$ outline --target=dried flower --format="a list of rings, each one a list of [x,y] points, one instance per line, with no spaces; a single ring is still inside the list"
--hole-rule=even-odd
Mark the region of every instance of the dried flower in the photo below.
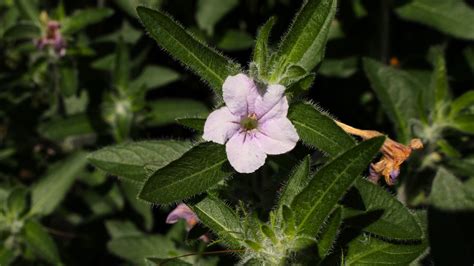
[[[387,139],[384,144],[381,150],[383,155],[379,162],[371,165],[370,170],[370,174],[369,179],[375,182],[379,181],[380,176],[384,176],[386,183],[390,185],[394,184],[400,172],[400,167],[402,163],[408,159],[411,154],[413,150],[415,150],[423,148],[423,145],[420,139],[413,139],[408,146],[401,144],[390,139]]]
[[[267,154],[273,155],[286,153],[294,148],[299,138],[295,128],[287,117],[288,107],[288,102],[284,93],[285,87],[279,84],[269,85],[265,92],[260,92],[253,80],[243,74],[227,77],[223,85],[223,95],[226,106],[220,108],[211,113],[205,123],[203,139],[221,144],[226,144],[226,150],[228,159],[233,168],[240,173],[252,173],[265,164]]]
[[[384,176],[386,183],[390,185],[394,184],[400,172],[400,167],[402,163],[408,159],[413,150],[423,149],[423,145],[420,139],[412,139],[409,145],[407,146],[397,142],[387,137],[381,149],[383,156],[377,163],[371,165],[369,178],[373,183],[379,182],[380,176]],[[363,130],[355,128],[338,121],[334,122],[347,133],[358,136],[365,140],[379,136],[384,135],[378,131],[368,130]]]

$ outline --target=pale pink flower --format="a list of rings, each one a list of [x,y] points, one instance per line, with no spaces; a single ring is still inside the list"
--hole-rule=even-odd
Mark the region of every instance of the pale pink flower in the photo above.
[[[286,153],[295,147],[299,137],[293,125],[287,117],[288,109],[288,102],[284,93],[285,87],[278,84],[269,85],[265,91],[260,91],[252,79],[243,74],[227,77],[223,85],[223,96],[226,106],[220,108],[211,113],[205,123],[203,139],[226,145],[226,151],[229,162],[236,171],[242,173],[252,173],[264,165],[267,155],[274,155]]]

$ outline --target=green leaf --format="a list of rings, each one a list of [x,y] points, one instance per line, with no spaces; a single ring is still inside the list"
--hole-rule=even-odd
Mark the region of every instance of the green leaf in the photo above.
[[[114,70],[113,74],[115,85],[120,93],[124,93],[121,95],[126,95],[129,88],[130,74],[130,64],[129,51],[127,46],[124,41],[120,39],[117,45],[116,51],[115,53]]]
[[[338,207],[333,212],[327,222],[318,238],[317,245],[319,257],[321,259],[325,258],[330,252],[332,247],[333,246],[339,232],[339,229],[342,223],[342,208]]]
[[[40,125],[38,129],[39,133],[44,137],[48,139],[56,141],[60,141],[65,139],[71,136],[75,136],[96,133],[92,125],[90,120],[86,114],[78,114],[63,118],[58,118],[47,122]]]
[[[0,246],[0,265],[11,265],[15,259],[15,258],[17,255],[11,250],[5,247],[5,245],[1,245],[3,246]]]
[[[143,223],[143,227],[148,231],[152,229],[153,225],[153,219],[152,206],[149,204],[138,199],[137,196],[141,188],[140,184],[133,183],[129,182],[121,182],[120,185],[123,191],[126,198],[132,209],[134,209],[137,213],[141,215]]]
[[[111,174],[119,176],[135,182],[144,182],[148,176],[150,172],[158,170],[166,165],[182,156],[185,152],[189,150],[191,146],[189,142],[169,140],[157,140],[153,141],[145,141],[125,143],[107,147],[91,153],[88,157],[89,162],[98,168]]]
[[[364,58],[363,63],[366,74],[383,107],[389,118],[395,125],[397,132],[397,136],[402,143],[406,143],[411,136],[408,121],[413,118],[416,118],[418,114],[418,102],[419,92],[423,90],[423,85],[419,83],[417,79],[412,76],[407,72],[384,65],[372,59]]]
[[[421,243],[410,244],[412,243],[397,244],[383,241],[369,235],[361,235],[353,240],[349,243],[345,261],[345,265],[394,265],[405,266],[420,256],[426,250],[426,244]]]
[[[91,66],[93,69],[105,71],[112,71],[113,69],[115,58],[115,57],[114,53],[113,53],[102,56],[91,63]]]
[[[31,247],[35,254],[41,257],[49,262],[53,264],[60,264],[61,262],[59,255],[59,252],[55,243],[51,237],[46,231],[37,221],[29,220],[24,227],[23,235],[28,245]]]
[[[436,107],[438,111],[441,109],[444,102],[448,101],[450,97],[449,92],[449,87],[447,73],[446,64],[443,52],[443,48],[439,47],[434,47],[430,49],[430,55],[434,70],[432,74],[430,86],[433,100],[426,103],[427,110],[433,108],[433,103]]]
[[[157,265],[176,266],[188,266],[188,265],[192,266],[194,264],[189,263],[178,258],[163,259],[161,258],[146,258],[147,262],[149,262],[149,265]]]
[[[6,30],[3,35],[3,38],[10,40],[21,40],[25,39],[29,40],[37,38],[41,35],[41,31],[39,27],[35,24],[30,22],[19,22]]]
[[[53,212],[68,192],[75,180],[78,174],[80,174],[87,162],[85,153],[81,152],[77,152],[50,168],[45,176],[40,179],[37,183],[32,186],[30,215],[47,215]]]
[[[430,196],[430,202],[433,207],[443,210],[452,211],[459,211],[474,210],[474,197],[471,190],[452,174],[443,168],[439,168],[439,169],[434,179]]]
[[[474,28],[471,26],[474,25],[474,10],[467,5],[463,0],[414,0],[409,3],[396,9],[397,14],[401,17],[407,20],[417,22],[434,28],[444,33],[461,39],[474,40]]]
[[[471,71],[471,73],[474,73],[474,46],[468,46],[463,50],[463,54],[465,58],[465,60],[469,67]]]
[[[347,78],[353,75],[358,69],[358,58],[354,56],[340,59],[325,59],[319,68],[318,73],[322,75],[330,77]]]
[[[82,9],[75,11],[72,15],[68,17],[63,21],[61,30],[63,34],[67,35],[71,35],[81,30],[86,27],[100,22],[110,16],[114,13],[112,9],[104,8],[95,8],[93,9]]]
[[[311,159],[309,155],[304,158],[302,162],[293,169],[292,173],[288,179],[288,183],[285,186],[278,202],[279,209],[283,207],[283,205],[291,206],[293,199],[300,193],[302,189],[306,186],[310,179],[310,167]]]
[[[474,114],[468,114],[464,115],[460,115],[456,116],[453,120],[453,124],[451,126],[463,132],[467,133],[474,134]]]
[[[230,11],[238,5],[238,0],[198,0],[197,4],[196,19],[199,28],[207,32],[208,35],[213,35],[214,30],[214,26]]]
[[[309,183],[296,197],[293,201],[291,206],[293,211],[295,212],[295,216],[299,233],[307,235],[311,237],[317,234],[326,219],[334,208],[338,201],[359,176],[368,166],[370,162],[377,153],[385,140],[385,137],[378,137],[363,142],[345,152],[327,164],[316,173]]]
[[[355,145],[355,141],[333,122],[331,118],[317,110],[315,107],[308,103],[298,103],[291,106],[289,112],[288,117],[296,128],[301,140],[306,144],[319,149],[331,156],[335,156],[345,151]]]
[[[161,6],[164,1],[162,0],[136,0],[132,1],[128,0],[115,0],[114,3],[120,8],[131,16],[134,17],[138,18],[138,16],[136,10],[137,6],[141,5],[145,5],[148,7],[157,9]]]
[[[225,146],[218,144],[208,142],[199,144],[187,152],[180,158],[155,172],[146,182],[140,193],[139,198],[153,203],[166,204],[175,202],[186,199],[197,194],[202,193],[233,173],[232,169],[228,166]]]
[[[140,236],[144,234],[133,224],[133,223],[129,221],[109,220],[105,222],[105,226],[109,235],[110,235],[112,239],[116,239],[126,237]]]
[[[177,118],[184,117],[190,117],[194,116],[201,117],[205,117],[209,114],[209,110],[206,105],[198,101],[187,99],[161,99],[149,103],[148,106],[150,108],[150,112],[146,115],[146,119],[145,123],[149,126],[160,126],[175,123]]]
[[[144,87],[146,90],[158,88],[165,86],[169,84],[178,80],[181,75],[172,69],[160,66],[156,66],[150,65],[151,66],[146,66],[138,78],[132,81],[130,87],[134,89],[140,89]]]
[[[185,31],[183,27],[176,23],[171,18],[159,11],[155,11],[144,7],[138,7],[137,11],[142,22],[149,33],[158,43],[164,49],[172,55],[176,59],[195,72],[213,88],[219,96],[221,93],[223,82],[228,76],[238,74],[240,67],[214,50],[208,47]]]
[[[123,197],[122,193],[119,189],[117,184],[113,184],[111,188],[106,191],[100,191],[88,190],[83,193],[82,198],[88,205],[93,214],[92,218],[93,217],[102,217],[114,213],[123,209],[125,203]]]
[[[268,65],[267,65],[269,57],[269,46],[268,48],[269,37],[274,24],[275,24],[276,19],[275,17],[271,17],[259,30],[257,38],[253,52],[253,61],[256,65],[258,70],[259,76],[262,79],[266,79],[268,70]]]
[[[67,63],[63,63],[62,65],[61,63],[59,70],[60,88],[63,96],[68,97],[72,96],[77,92],[78,86],[78,71],[73,64]]]
[[[22,15],[24,17],[28,19],[39,26],[40,26],[40,21],[39,17],[40,13],[38,9],[38,1],[34,0],[15,0],[14,2]]]
[[[249,48],[253,45],[254,41],[253,37],[248,34],[247,32],[240,30],[235,30],[229,29],[231,30],[226,31],[222,37],[220,39],[217,44],[217,48],[227,51],[235,51],[244,50]]]
[[[112,239],[107,244],[107,248],[111,253],[136,265],[144,265],[145,261],[145,258],[152,257],[168,257],[172,254],[176,254],[174,245],[172,241],[160,235],[145,235],[143,236],[129,236]]]
[[[242,229],[240,220],[236,213],[232,209],[219,199],[211,196],[207,196],[196,204],[189,205],[203,223],[217,234],[230,247],[235,248],[239,248],[241,245],[238,239],[241,237]]]
[[[179,124],[194,130],[200,133],[203,133],[204,131],[204,127],[206,119],[207,118],[177,118],[176,121]]]
[[[345,219],[350,218],[347,223],[351,226],[360,227],[365,231],[383,237],[384,239],[405,240],[420,240],[423,236],[423,231],[416,219],[406,207],[393,196],[382,188],[364,179],[358,179],[355,184],[355,187],[359,193],[364,207],[364,211],[349,210],[345,208],[344,213]],[[363,222],[370,221],[369,224]],[[346,214],[347,211],[350,215]]]
[[[11,214],[15,217],[21,217],[27,209],[29,204],[28,199],[28,193],[29,193],[27,189],[23,187],[18,187],[11,190],[6,201],[5,200],[6,206],[5,211]]]
[[[143,36],[142,30],[138,29],[133,26],[126,20],[124,20],[121,27],[116,31],[112,33],[104,35],[100,37],[95,38],[94,41],[96,43],[106,42],[111,43],[117,43],[121,38],[125,43],[130,44],[136,44],[139,39]]]
[[[285,72],[286,68],[290,65],[299,65],[309,72],[318,64],[322,61],[330,27],[336,12],[337,0],[310,0],[305,2],[297,14],[292,25],[280,43],[275,64],[279,66],[272,74],[272,80],[277,80],[280,75]]]
[[[474,105],[474,90],[470,90],[472,91],[468,91],[454,100],[450,106],[451,108],[450,113],[450,117],[455,117],[463,111],[463,110],[468,108]]]
[[[473,176],[474,178],[474,157],[471,156],[463,159],[449,158],[447,158],[446,163],[447,166],[449,166],[449,170],[454,174],[460,176]]]

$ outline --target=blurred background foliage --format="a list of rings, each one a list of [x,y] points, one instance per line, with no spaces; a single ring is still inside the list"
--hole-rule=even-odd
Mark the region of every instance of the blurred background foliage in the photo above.
[[[4,243],[0,250],[0,264],[48,264],[85,265],[143,264],[146,257],[163,257],[203,251],[207,245],[198,241],[186,241],[185,224],[165,225],[165,219],[170,208],[153,208],[135,198],[139,188],[135,183],[121,182],[86,164],[86,151],[129,140],[173,139],[191,139],[194,132],[176,123],[176,119],[184,117],[205,118],[213,107],[213,97],[206,85],[175,62],[146,35],[134,9],[139,5],[163,9],[174,17],[198,38],[221,50],[243,65],[248,65],[257,29],[273,14],[277,20],[271,39],[274,43],[280,39],[302,1],[278,0],[95,0],[73,1],[37,0],[0,0],[0,203],[0,237]],[[473,261],[474,149],[474,2],[459,0],[429,0],[391,1],[349,0],[340,2],[326,50],[326,57],[307,96],[340,120],[360,128],[379,130],[404,143],[415,137],[423,139],[426,147],[403,168],[399,184],[392,189],[399,199],[410,207],[428,210],[428,230],[431,248],[430,256],[424,261],[434,261],[442,265],[453,265],[453,257],[464,263]],[[256,190],[242,192],[233,186],[228,193],[234,195],[248,194],[263,206],[272,205],[273,195],[267,196],[259,183]],[[232,256],[200,256],[188,256],[189,263],[225,265],[234,261]],[[189,148],[189,142],[178,141],[175,148],[177,157]],[[139,158],[130,164],[143,172],[144,158]],[[52,22],[58,22],[61,29],[55,30]],[[219,250],[218,244],[209,250]]]

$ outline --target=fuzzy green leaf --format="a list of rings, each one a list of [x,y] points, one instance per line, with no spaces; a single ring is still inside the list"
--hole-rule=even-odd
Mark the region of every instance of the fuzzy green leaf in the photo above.
[[[214,50],[210,48],[186,32],[184,28],[172,20],[170,17],[159,11],[155,11],[144,7],[138,7],[137,12],[142,22],[149,33],[157,42],[160,46],[172,55],[176,59],[195,72],[213,88],[219,96],[222,90],[222,85],[224,81],[228,76],[238,74],[240,67]]]
[[[395,125],[397,132],[397,136],[403,144],[408,141],[410,137],[410,130],[408,122],[411,118],[416,118],[418,114],[418,100],[419,92],[423,90],[423,85],[419,84],[418,80],[406,72],[382,64],[372,59],[366,58],[363,61],[364,69],[370,81],[372,86],[382,104],[382,106],[390,119]]]
[[[355,187],[359,193],[363,202],[365,209],[364,211],[344,210],[344,216],[348,219],[346,211],[349,211],[350,218],[348,224],[352,226],[361,227],[362,230],[388,239],[401,240],[420,240],[423,236],[423,231],[416,219],[408,209],[400,202],[382,188],[364,179],[360,179],[355,182]],[[369,224],[364,224],[363,221],[368,221],[376,219]]]
[[[311,161],[310,156],[306,156],[300,164],[295,167],[292,173],[288,179],[288,182],[285,187],[282,193],[278,202],[279,209],[283,207],[283,205],[291,206],[293,199],[300,193],[302,189],[306,186],[310,179],[310,163]]]
[[[260,78],[266,78],[267,70],[268,66],[267,65],[269,55],[268,44],[270,34],[276,19],[275,17],[271,17],[259,30],[257,38],[253,52],[253,60],[257,67]]]
[[[474,210],[474,197],[472,193],[473,191],[466,186],[458,179],[452,174],[448,171],[443,168],[440,168],[437,173],[434,179],[430,196],[430,202],[433,207],[438,208],[442,210],[453,211],[459,211]]]
[[[363,142],[345,152],[327,164],[316,173],[309,183],[293,201],[291,206],[296,218],[299,233],[311,236],[315,236],[321,228],[325,220],[332,211],[339,200],[359,176],[368,166],[370,162],[377,153],[386,138],[378,137]]]
[[[276,80],[281,74],[285,72],[286,68],[292,64],[301,66],[310,73],[315,66],[321,62],[324,55],[324,51],[328,36],[330,26],[336,12],[337,0],[310,0],[305,2],[297,14],[292,25],[280,43],[277,58],[275,62],[278,66],[272,75],[272,80]]]
[[[368,235],[363,235],[356,238],[349,243],[345,263],[345,265],[390,265],[405,266],[420,256],[425,251],[426,247],[426,243],[414,243],[396,244],[384,241]]]
[[[94,9],[82,9],[77,11],[63,21],[61,32],[66,35],[70,35],[76,33],[86,27],[100,22],[106,18],[111,16],[114,13],[113,10],[106,8],[96,8]]]
[[[51,237],[46,231],[37,221],[29,220],[24,227],[23,235],[27,243],[32,249],[35,254],[43,258],[49,262],[53,264],[60,264],[61,262],[58,249],[54,241]]]
[[[229,247],[238,248],[241,246],[238,239],[242,231],[240,219],[234,211],[222,201],[212,196],[208,196],[196,204],[190,206],[197,215],[202,223],[203,223],[221,237]]]
[[[190,142],[169,140],[158,140],[154,141],[147,141],[133,142],[106,147],[90,154],[88,157],[89,162],[98,168],[111,174],[115,175],[137,182],[144,182],[149,174],[150,171],[154,171],[161,168],[182,156],[185,152],[189,150],[191,146]]]
[[[327,222],[318,238],[317,245],[319,257],[321,259],[325,258],[330,252],[339,232],[339,229],[342,223],[342,208],[339,207],[334,210]]]
[[[206,142],[195,146],[181,157],[155,172],[145,183],[138,197],[151,203],[166,204],[186,199],[190,197],[205,191],[233,173],[227,163],[227,156],[223,145]]]
[[[331,118],[317,110],[315,107],[307,103],[298,103],[291,106],[289,112],[288,117],[296,128],[301,140],[306,144],[319,149],[331,156],[335,156],[345,151],[355,145],[355,141],[333,122]]]
[[[204,118],[179,118],[175,120],[177,121],[177,123],[186,127],[194,130],[200,133],[203,133],[206,119]]]
[[[82,172],[87,163],[86,154],[82,152],[77,153],[72,155],[49,169],[46,175],[40,179],[37,183],[33,185],[31,195],[31,208],[29,214],[32,215],[47,215],[53,212],[68,192],[75,180],[78,174]]]
[[[421,23],[434,28],[444,33],[461,39],[474,40],[474,14],[474,10],[467,5],[463,0],[414,0],[409,3],[401,7],[396,10],[399,16],[407,20]]]

